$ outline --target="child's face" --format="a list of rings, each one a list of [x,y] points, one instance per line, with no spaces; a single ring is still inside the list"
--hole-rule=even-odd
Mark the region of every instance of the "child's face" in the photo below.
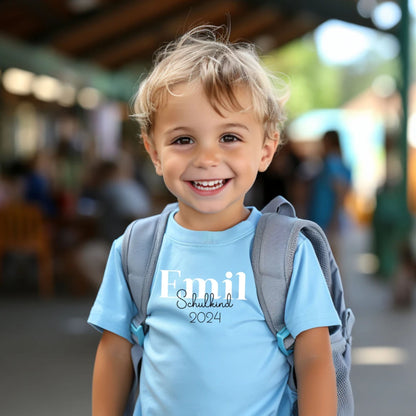
[[[264,138],[264,128],[253,112],[248,111],[244,112],[221,109],[222,116],[213,109],[199,84],[179,84],[173,91],[175,95],[169,94],[164,104],[155,115],[152,140],[144,136],[145,146],[151,157],[157,173],[162,176],[167,187],[178,199],[180,209],[175,219],[186,228],[204,230],[219,230],[228,228],[243,220],[249,215],[244,205],[244,197],[255,181],[258,171],[264,171],[272,160],[278,141],[278,133],[274,140]],[[249,107],[251,102],[248,92],[241,88],[236,91],[236,97],[243,108]]]

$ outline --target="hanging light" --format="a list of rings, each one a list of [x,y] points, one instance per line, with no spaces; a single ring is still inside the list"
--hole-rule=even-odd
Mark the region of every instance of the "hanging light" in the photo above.
[[[31,93],[32,83],[35,76],[32,72],[27,71],[17,68],[9,68],[4,72],[2,81],[5,89],[10,93],[18,95],[27,95]]]
[[[60,94],[58,98],[58,104],[59,104],[65,107],[69,107],[74,105],[76,100],[76,89],[71,84],[67,83],[63,83],[61,86]]]
[[[97,89],[89,87],[85,87],[79,91],[77,98],[77,100],[80,106],[84,108],[84,109],[91,110],[95,108],[100,104],[101,98],[102,98],[100,93]]]
[[[55,101],[60,97],[61,91],[62,86],[60,81],[55,78],[45,75],[39,75],[34,78],[32,84],[32,90],[33,94],[37,99],[48,102]]]

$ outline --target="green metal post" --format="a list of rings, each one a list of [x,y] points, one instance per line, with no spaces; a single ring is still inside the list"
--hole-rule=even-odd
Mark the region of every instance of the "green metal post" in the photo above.
[[[409,212],[407,200],[408,148],[408,142],[407,138],[408,134],[408,110],[410,74],[410,36],[409,13],[409,0],[400,0],[402,15],[400,26],[399,37],[401,49],[400,57],[401,65],[401,86],[402,110],[400,145],[400,149],[402,169],[403,172],[400,193],[401,201],[405,218],[403,218],[404,221],[408,221]]]
[[[400,5],[402,12],[402,16],[397,35],[401,46],[400,59],[401,69],[400,90],[402,105],[401,131],[397,145],[400,155],[402,170],[402,179],[398,185],[386,185],[377,195],[377,206],[374,215],[374,238],[375,250],[380,260],[379,273],[383,278],[391,278],[397,275],[402,260],[403,248],[409,236],[411,220],[407,199],[408,149],[408,109],[410,62],[410,33],[408,0],[400,0]]]

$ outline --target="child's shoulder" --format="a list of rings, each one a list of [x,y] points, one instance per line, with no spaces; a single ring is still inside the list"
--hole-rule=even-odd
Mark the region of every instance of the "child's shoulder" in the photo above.
[[[124,233],[118,237],[114,240],[112,244],[112,248],[111,249],[119,253],[121,253],[123,240],[124,236]]]

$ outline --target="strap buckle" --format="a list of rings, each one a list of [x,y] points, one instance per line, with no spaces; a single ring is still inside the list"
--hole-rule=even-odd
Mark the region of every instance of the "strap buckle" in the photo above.
[[[291,345],[288,350],[285,345],[285,340],[291,335],[289,331],[285,326],[284,328],[279,331],[276,336],[279,349],[286,357],[290,355],[294,352],[294,345]]]
[[[143,327],[142,325],[136,326],[133,321],[130,326],[130,330],[132,335],[133,340],[138,344],[143,347],[144,341],[144,332]]]

